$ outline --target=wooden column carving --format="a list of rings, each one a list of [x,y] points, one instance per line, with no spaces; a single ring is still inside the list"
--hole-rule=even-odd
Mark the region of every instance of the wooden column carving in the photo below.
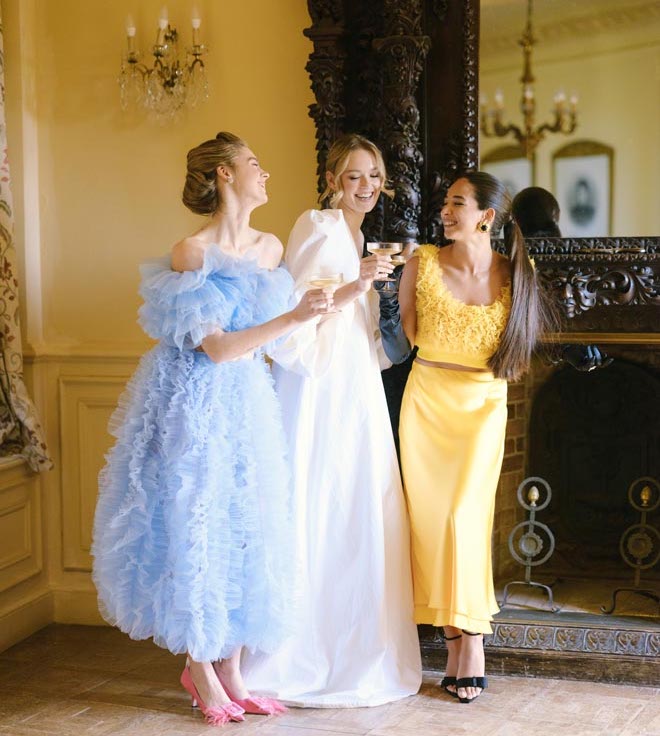
[[[432,47],[426,63],[422,92],[425,138],[424,195],[422,232],[426,241],[437,242],[442,239],[442,229],[439,217],[439,210],[448,187],[460,172],[478,169],[478,140],[479,130],[478,107],[479,21],[479,0],[455,0],[450,3],[437,0],[428,0],[426,31],[431,38]]]
[[[386,205],[385,238],[389,240],[416,241],[419,236],[419,221],[421,213],[421,166],[423,159],[420,137],[420,115],[416,98],[418,83],[423,67],[423,61],[430,48],[430,39],[422,33],[423,0],[385,0],[382,11],[384,18],[384,37],[374,40],[374,48],[380,57],[383,74],[383,98],[380,104],[381,114],[379,142],[383,149],[395,191],[394,199]],[[378,110],[377,100],[373,100],[373,109]]]
[[[329,148],[333,141],[344,132],[345,109],[344,100],[345,67],[346,53],[343,47],[343,39],[345,31],[342,0],[308,0],[308,8],[312,21],[312,26],[303,32],[313,42],[314,49],[309,58],[306,68],[310,76],[312,88],[316,102],[309,106],[310,114],[316,125],[318,190],[319,194],[325,187],[325,162]]]
[[[374,40],[384,35],[384,17],[375,0],[365,0],[361,2],[353,2],[345,0],[344,8],[346,29],[347,75],[345,88],[346,114],[345,130],[362,134],[380,145],[382,125],[382,105],[377,102],[383,100],[383,71],[381,61],[378,54],[374,52]],[[383,239],[385,218],[384,197],[381,197],[373,210],[366,215],[362,228],[366,242]]]

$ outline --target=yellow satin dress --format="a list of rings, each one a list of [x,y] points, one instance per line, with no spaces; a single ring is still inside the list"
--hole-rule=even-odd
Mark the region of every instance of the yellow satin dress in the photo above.
[[[507,415],[507,383],[490,372],[468,372],[428,366],[414,362],[404,393],[400,418],[400,439],[402,470],[411,523],[415,616],[417,624],[450,625],[473,632],[492,633],[490,620],[498,610],[493,588],[491,541],[496,490],[502,463]],[[418,357],[433,361],[487,369],[487,361],[497,347],[510,312],[510,287],[506,285],[491,306],[468,305],[455,298],[444,283],[436,246],[424,245],[414,255],[419,258],[416,295]]]

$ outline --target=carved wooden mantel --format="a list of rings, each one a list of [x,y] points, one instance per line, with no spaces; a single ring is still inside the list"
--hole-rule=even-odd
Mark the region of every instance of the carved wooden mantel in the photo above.
[[[544,280],[561,305],[565,316],[564,328],[567,332],[594,333],[613,332],[635,334],[660,333],[660,238],[640,238],[572,238],[528,239],[528,248]]]
[[[317,102],[309,108],[317,128],[319,188],[323,186],[324,162],[331,142],[344,131],[363,132],[383,148],[395,194],[394,201],[382,203],[364,224],[368,238],[440,243],[442,234],[438,211],[447,188],[459,172],[478,169],[478,110],[479,0],[362,0],[358,3],[347,0],[307,0],[313,25],[304,32],[315,44],[307,67]],[[529,249],[538,270],[555,293],[566,316],[565,331],[581,333],[660,333],[660,237],[529,240]]]

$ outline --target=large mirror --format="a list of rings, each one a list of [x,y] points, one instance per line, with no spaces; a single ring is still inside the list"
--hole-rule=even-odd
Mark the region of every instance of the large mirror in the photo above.
[[[651,236],[660,232],[657,221],[657,182],[660,169],[660,107],[658,103],[658,62],[660,51],[660,4],[646,0],[533,0],[531,18],[535,43],[532,49],[533,92],[536,103],[536,125],[552,122],[557,98],[567,111],[573,95],[577,96],[577,127],[569,134],[548,132],[528,161],[520,150],[513,135],[495,137],[480,136],[481,165],[510,182],[512,188],[527,184],[551,189],[563,207],[560,225],[563,236]],[[498,105],[503,123],[523,126],[522,97],[523,50],[519,42],[528,22],[529,0],[481,0],[480,47],[480,89],[483,111],[487,110],[491,124]]]

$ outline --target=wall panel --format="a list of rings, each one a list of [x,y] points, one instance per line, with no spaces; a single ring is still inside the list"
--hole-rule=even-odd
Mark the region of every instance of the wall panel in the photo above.
[[[106,426],[128,377],[108,376],[61,376],[59,383],[61,439],[62,447],[62,546],[64,570],[91,571],[90,551],[94,513],[98,487],[97,478],[112,440]]]

